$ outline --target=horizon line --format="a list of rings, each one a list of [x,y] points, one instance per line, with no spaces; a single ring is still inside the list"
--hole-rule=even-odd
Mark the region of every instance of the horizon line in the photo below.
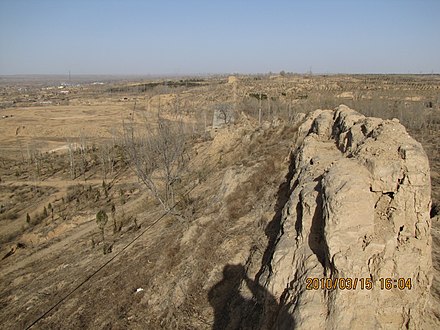
[[[189,77],[196,76],[200,77],[207,76],[252,76],[261,75],[265,76],[270,75],[282,75],[282,72],[287,75],[297,75],[301,76],[306,75],[314,75],[318,76],[327,75],[439,75],[440,72],[394,72],[301,72],[285,71],[283,70],[278,72],[269,71],[267,72],[216,72],[194,73],[68,73],[22,73],[4,74],[0,73],[0,77],[7,77],[46,76],[59,77],[64,76],[68,78],[71,77],[81,77],[85,76],[104,77]]]

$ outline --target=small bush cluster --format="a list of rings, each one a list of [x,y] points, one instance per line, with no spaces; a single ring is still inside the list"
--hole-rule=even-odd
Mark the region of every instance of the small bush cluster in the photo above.
[[[101,188],[93,187],[90,185],[81,185],[79,184],[74,186],[70,186],[68,189],[65,200],[65,203],[69,203],[75,201],[77,209],[79,210],[87,208],[91,206],[96,206],[96,202],[102,201],[103,204],[108,197],[108,193],[109,189],[107,185],[105,188]]]
[[[41,223],[48,217],[48,213],[46,207],[44,207],[44,209],[40,212],[35,213],[35,215],[31,217],[28,212],[26,215],[26,223],[30,226],[35,226]]]

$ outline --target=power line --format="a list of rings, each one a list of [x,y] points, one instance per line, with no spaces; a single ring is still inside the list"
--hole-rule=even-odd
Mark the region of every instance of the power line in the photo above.
[[[142,232],[126,245],[118,252],[114,256],[108,260],[91,274],[87,277],[72,290],[68,294],[62,298],[34,321],[30,325],[26,327],[26,330],[31,328],[37,323],[44,318],[53,310],[61,304],[67,299],[81,287],[99,272],[113,261],[117,257],[124,251],[129,247],[144,234],[152,227],[167,215],[173,209],[182,201],[180,200],[174,204],[169,211],[164,212],[164,213],[145,228]],[[198,185],[196,184],[186,192],[183,196],[187,195]]]
[[[44,318],[53,310],[68,298],[94,276],[104,268],[118,256],[130,246],[137,240],[149,229],[155,224],[161,220],[169,212],[165,212],[157,219],[145,229],[142,233],[137,236],[123,248],[112,257],[86,278],[72,290],[68,294],[62,298],[54,305],[50,308],[27,327],[26,329],[29,329],[42,319]]]

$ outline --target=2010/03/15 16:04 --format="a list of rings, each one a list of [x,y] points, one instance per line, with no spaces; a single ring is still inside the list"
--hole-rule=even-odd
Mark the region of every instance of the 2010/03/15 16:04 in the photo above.
[[[371,278],[352,278],[346,277],[348,278],[306,278],[306,290],[333,290],[337,289],[344,290],[354,290],[358,289],[365,290],[372,290],[375,284]],[[404,290],[406,289],[411,290],[412,286],[412,282],[411,278],[381,278],[375,283],[379,284],[380,290],[388,290],[395,289]]]

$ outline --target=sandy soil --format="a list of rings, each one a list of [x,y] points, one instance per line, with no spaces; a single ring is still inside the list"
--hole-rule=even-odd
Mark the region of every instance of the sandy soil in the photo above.
[[[211,329],[218,306],[208,295],[221,281],[226,265],[244,264],[255,276],[268,243],[266,226],[274,216],[276,198],[287,171],[285,162],[293,142],[292,132],[283,132],[271,127],[256,130],[245,124],[240,128],[218,132],[214,140],[198,141],[191,153],[192,168],[187,184],[199,183],[190,196],[194,207],[191,222],[180,223],[167,216],[152,226],[161,214],[160,208],[149,198],[131,171],[127,168],[110,189],[110,198],[104,198],[102,188],[103,177],[97,169],[91,169],[86,182],[81,176],[71,180],[68,170],[56,172],[38,181],[24,175],[16,176],[11,170],[21,169],[18,163],[27,159],[28,147],[63,154],[69,142],[77,143],[81,134],[92,144],[111,139],[121,131],[122,121],[131,118],[135,97],[138,109],[149,109],[156,114],[157,106],[168,107],[167,119],[176,118],[172,111],[179,100],[181,108],[187,110],[184,117],[187,123],[195,122],[190,109],[209,110],[211,103],[230,101],[232,86],[203,87],[204,96],[197,95],[202,89],[152,99],[148,103],[145,96],[130,95],[128,101],[120,102],[124,94],[110,98],[90,99],[77,95],[66,105],[8,108],[0,111],[9,118],[0,119],[0,150],[1,204],[7,204],[11,199],[17,200],[17,219],[0,219],[0,237],[20,229],[21,234],[0,246],[0,291],[0,327],[10,329],[24,329],[84,280],[121,251],[141,233],[146,230],[130,247],[122,252],[106,267],[36,325],[35,329],[122,328],[142,329],[149,328]],[[439,132],[415,132],[411,135],[423,143],[431,162],[434,204],[440,202],[440,175]],[[120,232],[114,233],[110,220],[105,232],[106,237],[113,246],[112,253],[103,255],[100,232],[95,222],[96,211],[108,204],[108,199],[117,204],[117,218],[125,221]],[[435,270],[432,309],[439,319],[440,287],[440,220],[433,220],[433,258]],[[91,186],[94,194],[100,190],[100,196],[93,207],[93,195],[84,197],[80,202],[91,202],[82,210],[74,199],[62,205],[61,200],[76,185]],[[55,220],[48,218],[32,227],[26,225],[26,212],[33,216],[50,202],[57,206]],[[298,81],[293,79],[287,93],[302,95],[317,84],[311,79]],[[238,89],[240,95],[258,91],[260,82],[252,79],[245,86]],[[337,84],[329,84],[320,81],[322,90],[342,94]],[[55,188],[56,192],[38,197],[32,187]],[[284,80],[267,82],[266,88],[273,96]],[[22,200],[14,196],[13,188],[24,190]],[[65,220],[61,218],[60,206],[68,215]],[[33,166],[23,165],[23,171]],[[110,174],[107,182],[115,178]]]
[[[15,154],[19,148],[26,149],[27,144],[33,144],[43,151],[48,151],[65,146],[68,140],[75,140],[82,134],[90,143],[98,141],[101,139],[109,139],[121,129],[122,121],[130,118],[129,116],[131,109],[130,105],[124,104],[114,104],[76,107],[68,106],[58,106],[23,108],[11,109],[3,112],[13,116],[0,121],[2,132],[0,147],[0,153],[7,157],[10,154]]]

